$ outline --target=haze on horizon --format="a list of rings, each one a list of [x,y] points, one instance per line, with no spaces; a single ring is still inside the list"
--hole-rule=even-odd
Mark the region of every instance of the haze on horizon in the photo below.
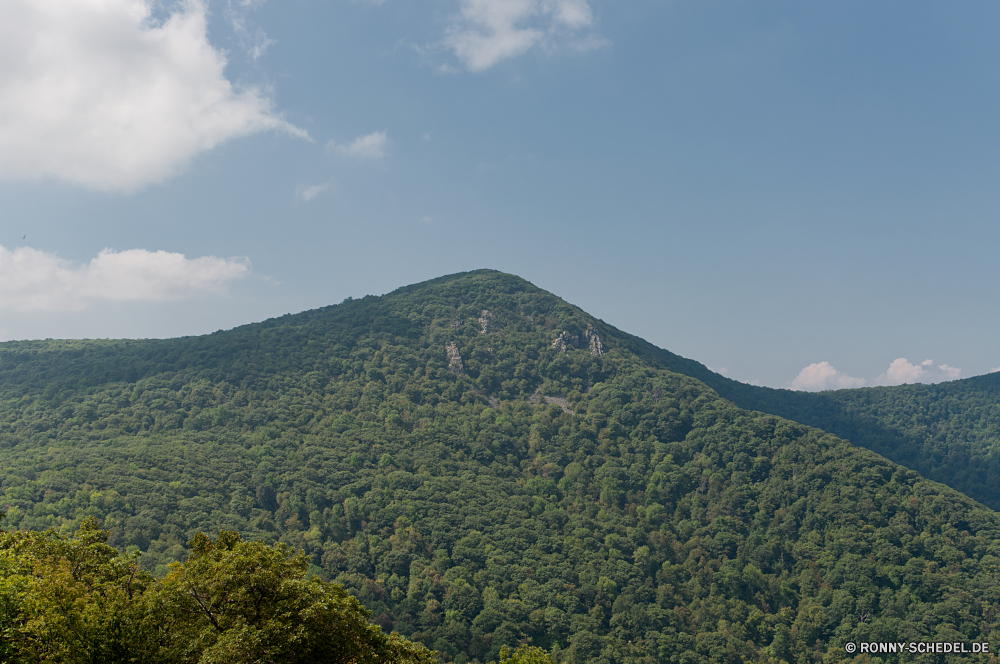
[[[988,271],[998,238],[998,57],[996,4],[868,3],[679,3],[590,0],[364,0],[324,4],[257,0],[13,0],[0,7],[0,198],[6,207],[0,240],[0,340],[59,337],[161,337],[201,334],[483,266],[517,274],[616,326],[741,381],[800,390],[952,380],[997,370],[1000,358],[990,331],[1000,326],[996,282]]]

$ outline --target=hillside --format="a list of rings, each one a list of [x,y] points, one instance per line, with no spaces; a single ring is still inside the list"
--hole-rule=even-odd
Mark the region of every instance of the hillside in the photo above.
[[[1000,508],[1000,372],[934,385],[915,384],[898,386],[851,389],[812,393],[747,385],[714,373],[702,364],[655,347],[632,336],[627,345],[648,363],[696,378],[739,407],[773,414],[827,431],[855,444],[872,450],[929,478],[945,484],[996,510]]]
[[[161,575],[167,562],[186,557],[184,543],[197,530],[236,529],[249,538],[284,541],[306,551],[311,571],[343,583],[372,610],[378,623],[443,652],[452,662],[488,661],[504,646],[526,640],[557,652],[558,661],[638,662],[835,661],[846,658],[843,643],[877,640],[999,640],[994,622],[1000,608],[1000,516],[955,491],[817,429],[733,405],[700,380],[669,370],[667,360],[697,365],[628,336],[515,276],[481,271],[441,278],[392,292],[201,337],[146,341],[55,341],[0,344],[0,471],[9,527],[74,531],[86,516],[96,516],[110,530],[109,544],[142,550],[145,568]]]

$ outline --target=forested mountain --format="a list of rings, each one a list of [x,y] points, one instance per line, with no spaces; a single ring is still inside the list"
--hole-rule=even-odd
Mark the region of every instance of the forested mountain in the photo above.
[[[719,392],[742,407],[763,410],[818,427],[875,451],[930,478],[946,484],[994,509],[1000,509],[1000,373],[933,385],[919,384],[813,393],[772,390],[737,384],[715,386]]]
[[[650,364],[697,378],[741,408],[766,412],[825,430],[858,445],[872,450],[927,477],[948,485],[994,509],[1000,509],[1000,372],[934,385],[915,384],[892,387],[849,389],[812,393],[747,385],[714,373],[702,364],[655,347],[636,337],[627,340],[628,346]]]
[[[109,544],[144,552],[139,563],[156,575],[187,554],[184,544],[196,531],[237,530],[249,539],[285,542],[306,552],[311,572],[342,583],[375,613],[377,623],[442,652],[444,659],[460,663],[495,659],[502,646],[528,642],[554,651],[557,662],[637,662],[838,661],[847,641],[1000,641],[1000,517],[962,494],[822,431],[777,416],[740,408],[694,376],[700,366],[632,338],[515,276],[481,271],[446,277],[372,297],[196,338],[146,341],[59,341],[0,343],[0,473],[8,527],[73,531],[90,515],[110,531]]]

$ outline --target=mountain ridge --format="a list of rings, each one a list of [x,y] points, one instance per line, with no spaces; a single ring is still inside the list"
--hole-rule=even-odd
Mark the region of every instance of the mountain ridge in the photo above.
[[[203,337],[162,341],[0,345],[0,498],[12,527],[71,531],[89,515],[102,520],[112,545],[142,551],[141,565],[156,574],[186,555],[185,542],[197,531],[237,530],[250,539],[285,542],[305,552],[312,572],[341,582],[371,609],[377,623],[437,650],[456,664],[494,659],[500,647],[528,641],[552,651],[561,662],[822,662],[846,659],[843,644],[853,640],[988,640],[999,636],[1000,517],[964,495],[823,431],[762,412],[740,409],[697,378],[653,365],[632,347],[670,363],[682,361],[511,275],[479,270]],[[532,395],[559,396],[567,405],[543,403]]]
[[[335,324],[352,306],[375,307],[391,311],[393,301],[469,280],[488,279],[494,284],[493,291],[520,292],[555,299],[565,314],[577,318],[580,324],[598,324],[616,342],[655,366],[696,378],[741,408],[774,414],[828,431],[959,490],[996,510],[1000,508],[1000,374],[989,374],[931,386],[912,385],[853,389],[811,393],[748,385],[720,375],[696,360],[685,358],[618,329],[521,278],[493,270],[484,269],[453,274],[398,288],[382,296],[369,296],[294,314],[289,314],[204,335],[153,340],[23,341],[0,343],[0,378],[27,355],[36,366],[48,352],[58,354],[58,365],[42,375],[58,375],[64,367],[88,355],[89,370],[83,373],[85,383],[132,381],[168,370],[184,369],[176,362],[177,349],[192,345],[210,347],[220,338],[242,350],[248,357],[269,331],[291,326],[299,331]],[[403,336],[420,336],[411,321],[376,315],[359,323],[373,333],[398,325],[409,331]],[[952,421],[926,422],[920,411],[930,400],[945,404],[952,420],[963,422],[960,429]],[[197,362],[204,368],[224,369],[225,362],[203,348]],[[141,360],[129,362],[128,353],[151,348]],[[31,384],[30,376],[10,377],[14,381]],[[240,380],[243,373],[228,371],[228,379]],[[358,334],[358,321],[351,321],[352,334]],[[461,299],[460,292],[448,295]]]

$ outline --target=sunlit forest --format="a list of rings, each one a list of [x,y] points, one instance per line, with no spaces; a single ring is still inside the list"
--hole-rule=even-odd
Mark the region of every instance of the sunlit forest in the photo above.
[[[1000,516],[979,502],[996,505],[994,407],[985,381],[815,395],[754,391],[726,384],[698,364],[652,347],[514,276],[480,270],[202,337],[165,340],[8,342],[0,345],[0,467],[2,471],[4,647],[29,661],[77,661],[39,655],[46,629],[59,629],[50,577],[62,579],[71,598],[110,597],[115,611],[79,618],[88,630],[123,629],[161,650],[131,661],[225,661],[204,655],[227,637],[201,614],[176,628],[200,648],[177,655],[161,622],[180,611],[182,576],[214,556],[245,548],[283,568],[298,611],[321,600],[351,615],[369,661],[425,661],[427,647],[442,662],[528,661],[625,663],[820,662],[847,660],[847,641],[1000,641]],[[68,571],[82,550],[98,552],[85,576]],[[289,610],[281,621],[331,620],[321,611],[297,618]],[[325,645],[301,647],[301,661],[310,661]]]

